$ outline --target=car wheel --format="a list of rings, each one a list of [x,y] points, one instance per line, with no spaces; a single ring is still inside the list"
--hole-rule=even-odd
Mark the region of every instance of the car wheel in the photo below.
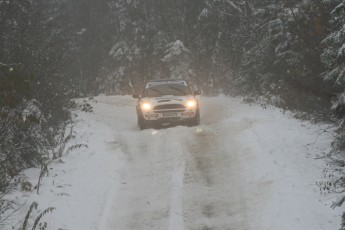
[[[146,126],[144,119],[141,114],[142,113],[138,114],[138,125],[141,131],[142,130],[143,130],[147,128],[147,124]]]
[[[191,126],[198,126],[200,123],[200,113],[199,109],[198,109],[195,116],[192,118],[191,119],[189,125],[189,126],[193,127]]]

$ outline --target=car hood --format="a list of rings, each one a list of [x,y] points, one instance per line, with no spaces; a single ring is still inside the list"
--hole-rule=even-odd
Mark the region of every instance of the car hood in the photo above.
[[[153,105],[166,104],[182,104],[188,100],[191,99],[196,98],[192,96],[161,96],[163,97],[147,98],[147,97],[140,99],[143,101],[150,101]]]

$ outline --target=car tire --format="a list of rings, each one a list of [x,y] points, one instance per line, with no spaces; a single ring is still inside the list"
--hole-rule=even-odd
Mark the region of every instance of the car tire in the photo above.
[[[141,131],[142,130],[143,130],[147,128],[146,122],[145,122],[143,117],[141,113],[139,113],[138,116],[138,125]]]
[[[190,128],[191,127],[200,125],[200,113],[199,109],[198,109],[195,116],[192,118],[191,119],[189,123]]]

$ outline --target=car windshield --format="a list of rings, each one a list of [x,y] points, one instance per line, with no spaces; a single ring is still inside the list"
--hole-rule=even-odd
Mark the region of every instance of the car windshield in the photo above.
[[[191,94],[189,89],[187,86],[179,84],[163,84],[161,85],[152,86],[150,87],[145,89],[144,96],[147,97],[158,97],[167,95],[178,96],[184,96],[189,95]]]

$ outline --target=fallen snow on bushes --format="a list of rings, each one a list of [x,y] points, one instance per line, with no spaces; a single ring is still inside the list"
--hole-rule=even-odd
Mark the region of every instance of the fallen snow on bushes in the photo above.
[[[185,229],[292,230],[338,229],[340,225],[340,210],[330,209],[332,198],[321,196],[316,182],[323,180],[324,161],[315,159],[329,151],[332,134],[327,125],[314,124],[294,119],[292,115],[271,107],[263,108],[257,105],[243,104],[241,100],[222,96],[211,98],[201,98],[201,126],[189,128],[183,126],[157,130],[149,129],[140,132],[136,125],[135,100],[128,96],[100,96],[95,98],[97,102],[92,102],[93,113],[76,112],[75,138],[68,144],[86,144],[89,148],[77,148],[61,159],[49,164],[49,175],[43,178],[39,195],[34,192],[17,192],[13,198],[25,205],[7,222],[17,228],[21,226],[30,204],[36,200],[39,209],[32,213],[30,220],[31,225],[38,214],[48,207],[55,207],[54,211],[45,215],[41,220],[47,222],[49,229],[117,229],[121,230],[134,229],[163,229],[176,230]],[[37,183],[39,169],[28,169],[26,174],[32,183]]]

